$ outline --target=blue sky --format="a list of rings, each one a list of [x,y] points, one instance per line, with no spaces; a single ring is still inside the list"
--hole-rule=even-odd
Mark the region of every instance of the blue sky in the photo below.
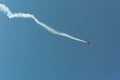
[[[120,80],[120,57],[119,59],[120,53],[120,41],[119,33],[120,27],[120,0],[22,0],[18,1],[14,0],[11,1],[7,0],[1,0],[0,3],[6,4],[13,12],[20,12],[29,13],[35,15],[38,19],[57,30],[61,31],[80,38],[91,41],[91,46],[86,46],[85,44],[81,43],[62,37],[51,34],[40,26],[36,24],[33,20],[29,19],[20,19],[18,18],[14,19],[10,19],[4,14],[0,11],[0,38],[1,36],[0,43],[0,80]]]

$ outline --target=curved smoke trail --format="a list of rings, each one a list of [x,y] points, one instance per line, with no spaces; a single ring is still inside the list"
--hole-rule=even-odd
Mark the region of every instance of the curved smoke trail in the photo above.
[[[26,13],[28,14],[24,13],[12,13],[12,12],[6,5],[2,4],[0,4],[0,11],[1,11],[5,14],[11,19],[12,18],[28,18],[32,19],[39,25],[51,33],[61,36],[66,37],[73,40],[85,43],[89,44],[89,42],[78,38],[72,36],[62,32],[60,32],[48,26],[42,22],[37,19],[34,15],[30,14]]]

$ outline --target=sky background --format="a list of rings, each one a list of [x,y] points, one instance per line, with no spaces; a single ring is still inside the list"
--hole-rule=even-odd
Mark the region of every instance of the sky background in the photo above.
[[[18,18],[10,19],[4,14],[0,11],[0,80],[120,80],[120,23],[120,0],[0,0],[0,2],[6,5],[10,8],[12,12],[20,12],[29,13],[34,15],[40,20],[55,29],[69,34],[76,37],[87,40],[91,42],[91,46],[86,46],[86,44],[80,43],[76,41],[71,40],[67,38],[58,36],[52,34],[47,31],[30,19],[22,19]]]

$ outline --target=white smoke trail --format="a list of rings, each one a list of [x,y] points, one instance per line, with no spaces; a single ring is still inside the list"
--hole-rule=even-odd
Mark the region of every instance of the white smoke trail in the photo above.
[[[0,4],[0,11],[1,11],[7,15],[10,19],[13,18],[28,18],[32,19],[39,25],[51,33],[61,36],[66,37],[73,40],[85,43],[88,43],[88,41],[83,40],[72,36],[62,32],[60,32],[48,26],[42,22],[37,19],[34,15],[30,14],[26,13],[28,14],[24,13],[12,13],[10,9],[5,5],[4,4]]]

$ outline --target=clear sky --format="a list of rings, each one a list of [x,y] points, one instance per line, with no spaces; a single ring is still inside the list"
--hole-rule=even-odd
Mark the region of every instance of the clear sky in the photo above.
[[[90,47],[85,44],[52,34],[47,31],[30,19],[22,19],[18,18],[10,19],[4,14],[0,11],[0,80],[120,80],[120,34],[120,1],[118,0],[0,0],[0,3],[7,5],[11,10],[13,12],[20,12],[29,13],[34,15],[40,20],[55,29],[69,34],[82,39],[89,40],[91,43]]]

